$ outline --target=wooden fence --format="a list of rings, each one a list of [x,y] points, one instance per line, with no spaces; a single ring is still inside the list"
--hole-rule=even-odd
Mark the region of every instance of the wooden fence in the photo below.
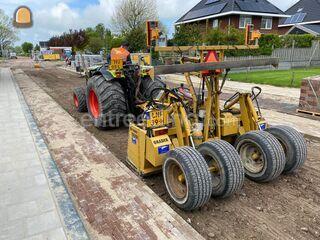
[[[273,50],[272,57],[279,58],[280,62],[279,69],[289,69],[299,67],[320,66],[320,41],[314,41],[311,48],[295,48],[293,43],[293,48],[287,48],[277,49]],[[266,58],[270,58],[270,56],[246,56],[242,57],[226,57],[226,61],[240,60],[257,59]],[[261,67],[257,69],[268,69],[268,67]]]

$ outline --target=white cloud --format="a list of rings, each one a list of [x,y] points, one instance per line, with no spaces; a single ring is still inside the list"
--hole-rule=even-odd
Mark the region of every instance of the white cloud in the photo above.
[[[158,0],[157,2],[157,6],[160,18],[165,19],[171,19],[178,20],[182,15],[188,11],[200,1],[198,0],[184,0],[186,1],[180,0]]]
[[[285,11],[294,4],[300,0],[270,0],[268,1],[274,4],[282,10]]]
[[[51,36],[59,34],[70,29],[74,29],[85,28],[90,26],[94,26],[99,23],[104,23],[107,27],[111,27],[111,17],[114,11],[114,8],[118,1],[116,0],[100,0],[96,3],[87,4],[85,7],[79,8],[72,8],[69,6],[75,6],[69,3],[78,3],[74,0],[26,0],[21,3],[21,0],[0,0],[0,8],[4,9],[8,15],[12,15],[16,7],[23,4],[30,7],[34,16],[34,24],[33,28],[20,30],[20,40],[17,44],[27,40],[36,43],[40,40],[48,40]],[[156,0],[160,19],[164,22],[168,30],[172,31],[173,27],[173,23],[196,4],[201,0]],[[299,0],[268,0],[284,10]],[[87,0],[77,0],[78,2]]]

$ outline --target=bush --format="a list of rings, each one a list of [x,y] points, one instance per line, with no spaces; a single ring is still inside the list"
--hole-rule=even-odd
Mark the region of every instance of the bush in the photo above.
[[[305,34],[301,35],[287,35],[283,37],[282,38],[282,47],[289,48],[291,48],[293,43],[294,40],[295,42],[295,48],[310,48],[312,45],[313,40],[317,39],[316,38],[316,37],[309,34]]]
[[[207,45],[243,45],[245,41],[245,35],[244,31],[239,30],[233,27],[228,28],[228,30],[222,30],[218,28],[210,30],[209,33],[203,36],[201,33],[199,25],[195,24],[188,24],[177,27],[176,32],[172,41],[169,43],[181,46],[206,44]],[[263,34],[259,40],[259,49],[253,50],[231,50],[225,51],[225,56],[247,56],[272,55],[273,49],[280,48],[291,48],[294,40],[295,42],[295,48],[308,48],[312,46],[312,42],[318,38],[308,34],[302,35],[291,35],[281,36],[274,34]]]
[[[279,36],[274,34],[263,34],[259,40],[259,51],[260,55],[271,55],[273,50],[273,49],[282,47],[281,46],[281,42]]]
[[[202,43],[202,35],[200,30],[200,26],[197,24],[183,24],[185,25],[180,25],[176,27],[176,30],[173,37],[173,41],[174,45],[183,46],[198,45]]]
[[[225,41],[225,33],[221,30],[217,28],[218,29],[212,29],[206,36],[206,44],[211,45],[220,45],[224,43]]]
[[[207,35],[206,33],[205,43],[209,45],[239,45],[244,44],[244,32],[233,27],[229,27],[228,30],[222,31],[224,30],[216,29],[212,29]]]

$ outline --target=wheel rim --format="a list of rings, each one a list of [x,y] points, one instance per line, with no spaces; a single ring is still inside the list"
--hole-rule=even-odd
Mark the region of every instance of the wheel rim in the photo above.
[[[73,97],[74,103],[77,108],[79,107],[79,102],[77,97],[74,93]]]
[[[168,191],[171,196],[176,202],[181,203],[181,204],[185,202],[188,196],[188,186],[186,181],[185,174],[180,165],[176,160],[172,159],[171,159],[167,165],[166,170],[165,179]]]
[[[220,187],[223,181],[223,179],[222,181],[223,175],[222,170],[218,162],[211,156],[205,155],[204,157],[206,161],[208,164],[210,173],[211,173],[212,178],[212,182],[213,188],[217,189],[218,188]]]
[[[255,144],[251,143],[246,143],[241,146],[240,151],[240,156],[243,164],[246,170],[247,170],[251,173],[257,174],[263,171],[263,170],[265,166],[265,161],[263,153],[259,147]]]
[[[98,118],[100,114],[100,109],[98,99],[93,89],[91,89],[89,93],[89,102],[90,110],[94,118]]]

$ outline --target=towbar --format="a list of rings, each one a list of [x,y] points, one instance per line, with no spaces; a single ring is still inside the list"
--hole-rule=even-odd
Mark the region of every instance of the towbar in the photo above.
[[[172,74],[178,73],[195,72],[211,70],[222,69],[244,68],[247,67],[266,66],[271,65],[275,67],[277,67],[279,63],[279,59],[277,58],[270,58],[266,59],[243,60],[233,61],[216,62],[202,63],[190,63],[186,64],[168,65],[156,66],[154,67],[155,73],[155,75]]]

